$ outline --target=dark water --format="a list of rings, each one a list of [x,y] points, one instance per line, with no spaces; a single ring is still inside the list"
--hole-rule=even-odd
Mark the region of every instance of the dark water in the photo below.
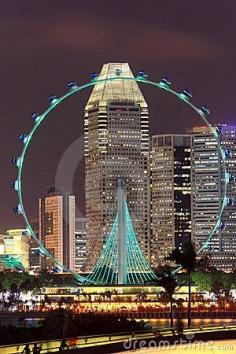
[[[16,316],[17,317],[12,318],[12,316],[10,317],[4,316],[4,318],[1,318],[1,325],[6,326],[8,326],[10,323],[12,326],[19,327],[38,327],[42,325],[44,320],[43,318],[20,318]]]
[[[1,319],[1,324],[6,326],[10,324],[10,322],[13,326],[20,327],[37,327],[42,325],[44,320],[43,318],[38,318],[36,317],[32,318],[28,317],[24,318],[17,318],[17,315],[15,318],[4,316],[5,317]],[[218,326],[224,325],[236,324],[236,319],[192,319],[192,326],[194,327],[207,326],[211,325]],[[141,321],[143,321],[154,329],[160,329],[169,328],[170,326],[170,321],[167,319],[144,319]],[[184,319],[180,321],[182,323],[184,327],[187,327],[187,319]],[[177,320],[174,320],[174,326],[178,325],[177,324]],[[140,319],[136,321],[140,321],[142,320]]]
[[[192,326],[194,327],[207,326],[211,325],[218,326],[225,325],[236,324],[236,319],[192,319]],[[170,326],[170,321],[167,319],[146,319],[143,321],[150,325],[153,329],[158,329],[169,328]],[[187,319],[184,319],[180,321],[182,322],[184,327],[187,327]],[[177,323],[177,320],[174,320],[174,324],[176,327]]]

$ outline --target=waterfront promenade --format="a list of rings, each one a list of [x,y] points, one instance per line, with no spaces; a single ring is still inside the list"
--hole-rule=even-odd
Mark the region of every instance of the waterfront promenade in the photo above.
[[[229,325],[213,325],[197,327],[196,328],[184,329],[182,334],[180,336],[169,328],[164,328],[160,331],[157,332],[148,330],[125,333],[109,334],[98,336],[86,336],[66,339],[66,344],[71,353],[81,353],[85,354],[96,353],[102,354],[109,353],[127,352],[131,349],[135,350],[140,348],[140,343],[142,343],[141,349],[145,347],[146,352],[142,350],[137,353],[148,353],[148,349],[151,342],[152,348],[149,350],[153,350],[153,344],[156,343],[157,348],[160,341],[165,341],[166,345],[172,345],[182,337],[185,342],[185,347],[188,341],[200,341],[207,342],[227,338],[232,345],[236,345],[236,324],[231,324]],[[37,343],[41,349],[41,354],[56,352],[58,352],[62,341],[61,339],[57,339],[53,340],[37,342],[33,342],[28,343],[31,350],[33,347],[34,343]],[[5,346],[0,346],[0,354],[17,354],[21,353],[27,343],[18,344]],[[231,347],[234,349],[229,352],[225,351],[223,353],[235,353],[236,347]],[[151,353],[159,353],[158,348],[157,351]],[[199,353],[199,351],[195,351],[195,353]],[[209,354],[206,350],[205,354]]]

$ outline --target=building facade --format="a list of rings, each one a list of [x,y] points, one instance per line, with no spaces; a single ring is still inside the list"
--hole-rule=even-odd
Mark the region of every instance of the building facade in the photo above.
[[[85,181],[86,201],[86,231],[88,260],[86,270],[91,271],[97,260],[113,223],[116,212],[116,204],[118,181],[119,177],[125,181],[127,202],[140,246],[148,260],[150,256],[150,199],[149,150],[149,116],[147,104],[136,82],[131,80],[119,80],[119,76],[134,77],[127,63],[110,63],[104,65],[98,79],[106,79],[116,76],[116,80],[96,84],[85,108]]]
[[[42,270],[42,259],[38,253],[37,250],[39,246],[38,244],[33,237],[30,237],[29,242],[29,257],[30,269],[31,271],[36,273]],[[39,219],[35,219],[31,220],[31,225],[37,238],[39,239]]]
[[[165,264],[165,258],[174,247],[181,248],[186,241],[191,238],[197,251],[207,242],[211,232],[217,221],[223,202],[224,176],[222,172],[222,162],[216,139],[213,135],[211,129],[205,126],[191,128],[186,135],[157,135],[152,138],[152,160],[151,164],[152,186],[152,264],[156,266]],[[228,151],[226,161],[226,170],[229,175],[229,183],[227,189],[227,205],[222,216],[221,225],[214,234],[205,249],[199,254],[199,258],[207,256],[212,266],[224,271],[231,271],[236,268],[236,205],[235,201],[236,189],[236,126],[220,125],[218,129],[222,146]]]
[[[211,129],[207,127],[195,127],[190,131],[192,134],[192,214],[192,239],[195,245],[196,249],[199,249],[206,241],[215,224],[220,211],[221,203],[221,162],[216,139],[213,135]],[[212,238],[208,246],[208,251],[220,252],[221,245],[221,234],[219,229]]]
[[[182,248],[191,238],[191,135],[169,135],[157,135],[152,137],[151,168],[152,211],[151,215],[152,221],[152,266],[157,267],[166,263],[166,258],[174,248]]]
[[[71,270],[75,270],[75,197],[67,194],[61,194],[52,189],[44,198],[40,198],[39,203],[39,237],[41,241],[45,246],[45,247],[57,260],[67,268]],[[54,267],[53,263],[48,257],[44,257],[42,268],[50,270]]]
[[[229,174],[229,183],[227,189],[228,204],[224,211],[223,215],[223,219],[224,229],[222,230],[221,245],[221,249],[227,254],[229,259],[232,259],[232,268],[236,269],[235,268],[236,264],[236,126],[231,126],[223,125],[220,127],[221,137],[221,142],[225,149],[229,151],[229,154],[226,160],[226,169]]]
[[[86,219],[84,218],[76,218],[75,221],[75,272],[81,273],[85,270],[86,260],[87,255],[86,252]]]
[[[208,127],[195,127],[190,131],[193,135],[192,152],[192,215],[192,238],[197,249],[201,247],[207,239],[217,220],[223,201],[224,177],[222,173],[222,163],[216,140]],[[227,189],[228,204],[225,209],[222,218],[222,227],[217,230],[213,236],[207,248],[200,255],[205,255],[209,257],[211,264],[217,268],[225,271],[229,271],[235,268],[236,262],[236,205],[234,202],[236,191],[236,185],[234,176],[236,176],[236,126],[222,125],[218,127],[221,138],[221,145],[230,152],[227,157],[226,162],[226,170],[231,177]]]
[[[10,255],[14,257],[20,257],[20,260],[26,270],[29,270],[30,266],[29,259],[29,237],[28,237],[25,229],[11,229],[13,230],[8,230],[6,231],[6,235],[4,235],[4,249],[5,255]]]

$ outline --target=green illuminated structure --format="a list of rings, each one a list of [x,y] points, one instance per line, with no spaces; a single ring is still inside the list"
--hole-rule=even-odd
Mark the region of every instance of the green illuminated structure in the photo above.
[[[25,271],[25,269],[21,261],[22,259],[22,257],[20,256],[14,257],[10,255],[0,255],[0,264],[2,264],[7,268],[14,270],[18,270]]]
[[[39,246],[40,255],[51,258],[55,264],[59,268],[71,273],[79,283],[83,284],[90,283],[118,283],[131,284],[148,282],[153,279],[153,274],[140,249],[133,228],[127,205],[123,198],[122,209],[118,208],[118,212],[105,246],[99,259],[93,271],[87,278],[79,275],[68,269],[56,259],[50,253],[38,239],[31,225],[24,206],[22,184],[22,177],[25,158],[34,134],[39,128],[42,122],[48,117],[50,112],[54,110],[67,99],[85,89],[105,81],[122,80],[132,80],[143,84],[147,84],[171,94],[184,103],[196,112],[210,129],[217,142],[218,149],[220,153],[222,164],[222,179],[224,180],[223,193],[223,197],[220,210],[215,223],[208,237],[197,251],[198,255],[204,249],[208,248],[209,243],[216,230],[223,227],[221,219],[225,208],[228,202],[227,193],[227,186],[231,177],[226,171],[226,161],[228,153],[221,145],[220,132],[208,122],[207,117],[208,111],[205,107],[197,108],[191,101],[191,95],[185,90],[179,93],[171,88],[170,82],[166,79],[156,82],[149,80],[145,74],[141,72],[135,77],[123,77],[118,71],[116,76],[104,79],[94,76],[91,81],[83,85],[79,86],[74,81],[68,84],[69,90],[66,94],[58,98],[54,96],[49,96],[50,105],[46,111],[40,115],[38,114],[33,114],[34,126],[28,135],[21,134],[20,138],[24,144],[21,156],[12,158],[14,163],[18,169],[18,173],[17,180],[12,183],[13,188],[18,192],[19,203],[15,210],[17,213],[22,215],[25,221],[28,235],[34,238]],[[119,257],[124,259],[122,264],[118,262]],[[124,218],[122,222],[119,222],[120,218]],[[121,239],[117,236],[123,234]]]
[[[120,179],[117,193],[118,205],[118,210],[110,233],[100,256],[92,272],[87,278],[88,282],[103,284],[142,284],[149,283],[155,279],[156,277],[154,273],[151,269],[142,252],[138,243],[132,223],[127,204],[123,187],[123,183]]]

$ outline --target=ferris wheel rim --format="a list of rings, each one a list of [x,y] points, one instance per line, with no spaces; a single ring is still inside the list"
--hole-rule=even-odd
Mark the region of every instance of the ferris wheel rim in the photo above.
[[[216,140],[218,152],[221,157],[221,161],[224,178],[223,199],[219,213],[216,222],[212,228],[207,239],[196,252],[197,256],[202,250],[206,249],[213,236],[217,230],[219,228],[226,205],[227,197],[227,188],[228,184],[226,168],[225,151],[221,144],[220,137],[215,127],[210,124],[203,110],[194,105],[189,97],[183,95],[183,92],[178,92],[170,87],[170,85],[163,84],[163,81],[158,82],[152,81],[142,76],[130,77],[115,76],[101,79],[98,78],[94,79],[89,82],[79,86],[76,84],[65,94],[58,98],[54,98],[49,106],[42,114],[38,116],[33,127],[27,136],[25,136],[23,140],[24,145],[17,164],[18,170],[16,183],[17,189],[16,187],[18,198],[19,214],[22,215],[25,222],[28,235],[32,237],[44,252],[46,257],[48,257],[60,268],[74,276],[75,279],[82,284],[87,282],[88,280],[86,276],[81,276],[66,267],[53,256],[36,236],[25,210],[23,198],[22,181],[23,170],[26,154],[29,149],[30,144],[36,132],[39,128],[41,124],[49,115],[53,111],[67,99],[77,94],[84,89],[95,86],[100,83],[118,80],[128,80],[153,86],[173,95],[182,101],[194,111],[198,114],[211,131]],[[180,269],[180,266],[175,270]]]

